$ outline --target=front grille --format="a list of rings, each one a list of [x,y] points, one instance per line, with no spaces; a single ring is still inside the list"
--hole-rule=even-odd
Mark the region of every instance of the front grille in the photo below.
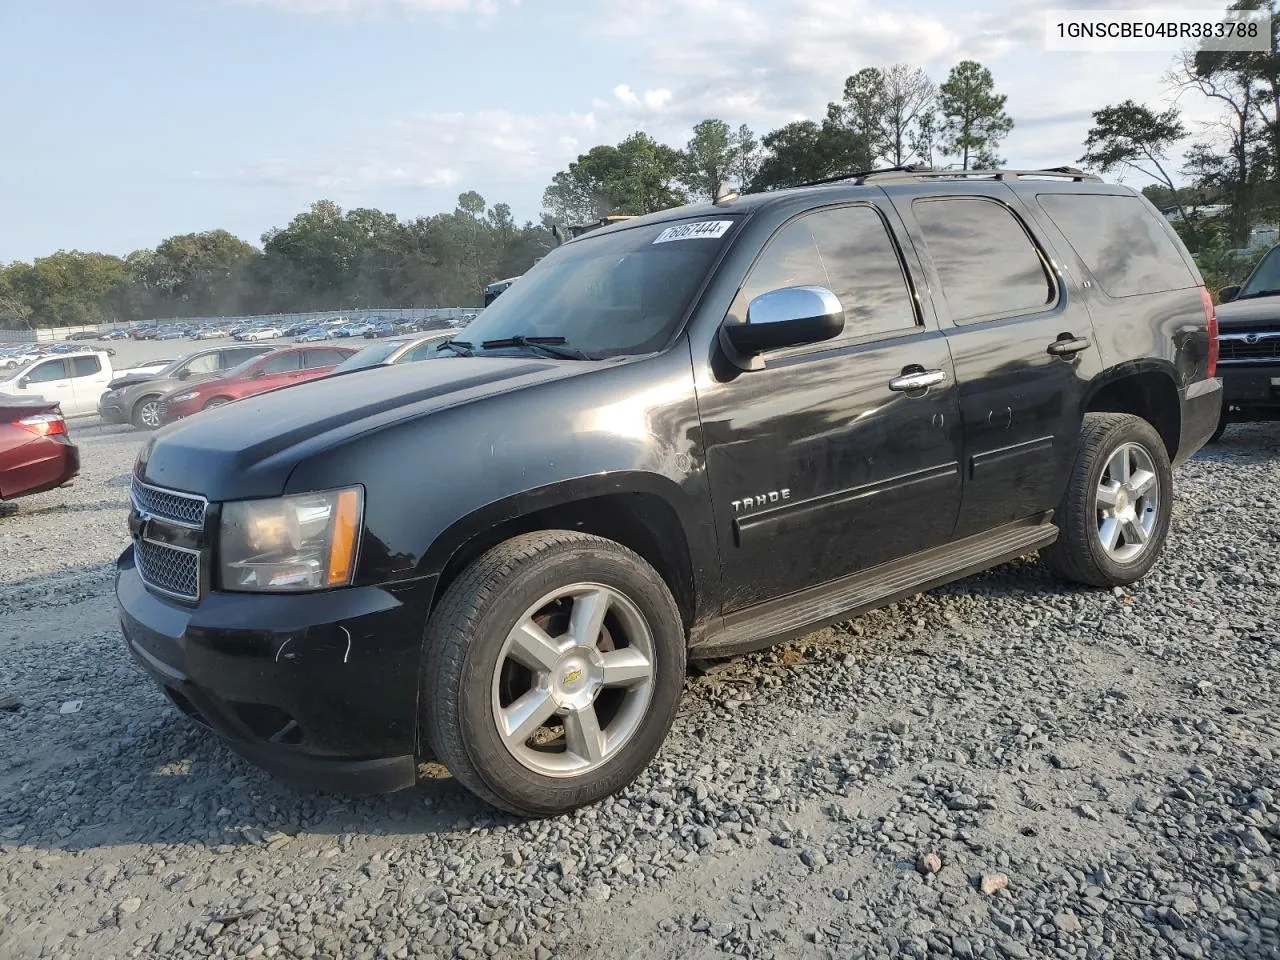
[[[164,593],[187,600],[198,600],[200,595],[200,562],[198,553],[139,538],[135,543],[135,557],[139,573],[143,581],[150,587]]]
[[[157,488],[141,482],[135,477],[132,482],[131,495],[135,505],[140,512],[190,528],[203,528],[207,501],[201,497]]]
[[[1220,351],[1219,361],[1261,362],[1270,361],[1280,361],[1280,332],[1260,332],[1256,333],[1222,334],[1219,339]]]

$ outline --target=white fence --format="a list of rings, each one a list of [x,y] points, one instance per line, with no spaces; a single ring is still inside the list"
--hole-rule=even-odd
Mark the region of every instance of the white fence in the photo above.
[[[444,321],[455,321],[466,314],[479,314],[483,309],[478,307],[449,307],[445,308],[397,308],[319,311],[283,314],[244,316],[183,317],[158,319],[151,322],[159,326],[174,324],[203,325],[210,322],[231,325],[250,323],[260,326],[296,326],[313,320],[322,321],[343,316],[352,320],[374,317],[391,320],[417,321],[434,319]],[[105,333],[118,328],[129,328],[131,324],[102,324],[86,326],[74,326],[17,331],[0,330],[0,342],[16,343],[57,341],[79,332]]]

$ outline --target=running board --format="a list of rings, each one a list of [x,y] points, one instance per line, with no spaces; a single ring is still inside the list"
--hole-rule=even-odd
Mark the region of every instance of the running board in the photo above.
[[[782,642],[1009,561],[1054,543],[1059,529],[1051,523],[1051,511],[1038,518],[1000,528],[920,552],[826,583],[733,612],[692,635],[689,650],[690,658],[706,659],[746,652]]]

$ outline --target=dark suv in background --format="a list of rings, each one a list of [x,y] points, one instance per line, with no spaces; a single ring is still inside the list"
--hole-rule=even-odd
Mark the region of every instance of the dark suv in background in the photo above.
[[[119,558],[116,590],[127,647],[179,708],[216,730],[244,755],[298,784],[360,793],[411,786],[419,759],[434,756],[480,798],[523,815],[550,815],[601,799],[627,785],[658,751],[677,710],[687,658],[724,656],[783,640],[1033,551],[1065,580],[1105,588],[1141,579],[1162,554],[1174,500],[1172,467],[1196,452],[1216,426],[1222,399],[1214,371],[1213,306],[1193,262],[1166,221],[1136,192],[1064,169],[1026,173],[885,171],[658,213],[594,231],[555,248],[441,350],[440,362],[376,368],[246,399],[149,437],[134,467],[131,547]]]
[[[1269,250],[1242,285],[1224,288],[1218,296],[1222,302],[1217,310],[1220,326],[1220,372],[1224,387],[1224,402],[1220,424],[1214,435],[1217,440],[1229,422],[1280,420],[1280,244]]]

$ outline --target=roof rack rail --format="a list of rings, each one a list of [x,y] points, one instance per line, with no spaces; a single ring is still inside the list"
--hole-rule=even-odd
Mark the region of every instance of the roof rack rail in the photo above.
[[[909,181],[915,179],[938,178],[992,178],[998,180],[1016,180],[1022,177],[1068,178],[1076,182],[1102,182],[1101,178],[1069,166],[1030,170],[976,169],[962,170],[933,168],[921,165],[906,165],[869,170],[843,173],[804,182],[797,185],[803,187],[826,185],[852,181],[858,185],[874,182]]]
[[[804,181],[794,186],[800,187],[819,186],[851,180],[860,180],[875,175],[898,173],[913,173],[932,169],[921,165],[903,165],[890,167],[839,173],[827,177]]]
[[[975,169],[965,170],[943,169],[924,169],[908,172],[874,172],[858,178],[859,183],[932,178],[944,179],[949,178],[990,178],[998,180],[1017,180],[1023,177],[1034,178],[1066,178],[1078,182],[1102,182],[1101,178],[1072,167],[1063,166],[1053,168],[1016,170],[1010,169]]]

